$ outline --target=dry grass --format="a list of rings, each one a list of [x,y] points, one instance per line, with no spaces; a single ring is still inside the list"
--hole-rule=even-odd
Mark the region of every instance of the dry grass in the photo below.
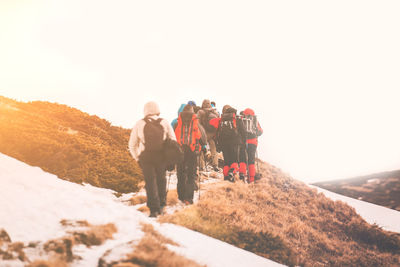
[[[172,206],[177,204],[179,202],[178,197],[177,190],[175,189],[173,190],[169,190],[167,194],[167,199],[166,201],[168,206]]]
[[[37,260],[26,266],[28,267],[68,267],[68,263],[64,260],[57,257],[54,257],[54,258],[47,260]]]
[[[195,262],[177,254],[169,250],[166,246],[166,244],[174,245],[178,245],[171,240],[163,236],[156,231],[155,230],[152,225],[145,224],[142,226],[145,233],[144,236],[137,246],[132,254],[128,255],[127,259],[122,262],[116,263],[111,266],[116,267],[134,267],[138,266],[153,267],[163,266],[168,267],[178,267],[182,266],[193,267],[197,267],[202,266]]]
[[[115,225],[111,223],[103,225],[91,225],[87,231],[80,232],[76,232],[72,235],[74,235],[75,242],[81,243],[84,244],[89,247],[93,245],[95,246],[103,244],[105,240],[110,239],[111,239],[113,234],[117,232],[117,229]]]
[[[172,206],[176,205],[179,201],[178,200],[177,190],[175,189],[173,190],[169,190],[167,194],[167,197],[166,202],[167,206]],[[131,198],[130,203],[132,205],[134,205],[146,203],[147,199],[147,197],[142,195],[138,196],[135,196]],[[143,207],[139,207],[137,210],[142,212],[145,213],[149,213],[150,211],[148,207],[146,206],[141,206]]]
[[[136,205],[146,203],[147,199],[146,195],[137,195],[133,196],[130,200],[130,205]]]
[[[113,234],[118,231],[115,225],[111,223],[103,225],[91,225],[85,221],[72,221],[62,220],[61,223],[65,226],[87,226],[87,229],[80,231],[73,232],[71,235],[63,237],[58,239],[50,240],[44,244],[44,250],[50,255],[56,255],[56,260],[68,262],[72,262],[75,258],[72,249],[74,245],[79,244],[83,244],[89,247],[103,244],[107,239],[111,239]]]
[[[228,183],[224,182],[215,185],[203,194],[198,204],[171,215],[162,216],[161,220],[179,224],[230,243],[263,256],[288,265],[315,266],[397,266],[400,262],[400,235],[384,231],[375,226],[367,224],[351,207],[340,201],[333,201],[302,183],[294,180],[277,169],[264,163],[260,166],[264,177],[258,184]]]

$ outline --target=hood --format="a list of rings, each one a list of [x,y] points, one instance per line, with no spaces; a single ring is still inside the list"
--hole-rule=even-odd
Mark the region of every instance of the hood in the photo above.
[[[187,104],[181,104],[181,105],[178,110],[178,117],[179,115],[183,110],[186,105]]]
[[[202,102],[202,104],[201,108],[203,109],[210,108],[210,109],[212,108],[210,100],[206,99]]]
[[[160,110],[158,104],[152,100],[144,105],[144,116],[146,117],[152,115],[158,115],[160,114]]]
[[[181,119],[183,124],[189,124],[192,119],[194,112],[192,111],[182,111],[180,114]]]
[[[232,113],[236,114],[237,110],[234,108],[228,105],[225,105],[223,108],[222,114],[223,112],[223,114]]]
[[[246,108],[243,112],[244,115],[250,115],[254,116],[255,114],[255,113],[252,109],[248,108]]]

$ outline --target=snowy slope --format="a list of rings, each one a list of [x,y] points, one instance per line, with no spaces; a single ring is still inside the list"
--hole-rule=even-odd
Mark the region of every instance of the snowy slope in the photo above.
[[[310,187],[315,188],[329,198],[333,200],[340,200],[346,203],[355,209],[358,214],[365,219],[368,223],[372,224],[376,223],[379,227],[380,226],[385,230],[396,232],[400,233],[400,212],[395,210],[391,209],[368,202],[362,201],[335,193],[315,186],[309,185]]]
[[[36,167],[32,167],[0,153],[0,228],[4,228],[8,233],[13,241],[27,242],[32,241],[45,241],[65,235],[65,229],[59,223],[61,219],[74,220],[86,220],[92,224],[114,223],[118,229],[118,233],[114,234],[114,239],[106,241],[103,245],[89,248],[82,246],[75,248],[74,253],[82,257],[82,260],[73,263],[73,266],[97,266],[98,259],[109,249],[119,250],[121,254],[129,249],[124,245],[132,241],[138,241],[143,235],[140,224],[141,222],[153,224],[158,231],[178,243],[180,247],[169,247],[174,251],[207,266],[283,266],[277,263],[196,232],[178,226],[167,224],[161,225],[131,207],[124,204],[114,196],[111,190],[97,188],[87,185],[83,186],[62,180],[51,174],[47,173]],[[0,262],[1,267],[7,264]]]

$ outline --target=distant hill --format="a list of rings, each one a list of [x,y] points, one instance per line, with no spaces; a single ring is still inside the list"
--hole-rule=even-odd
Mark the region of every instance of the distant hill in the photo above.
[[[362,176],[347,179],[313,183],[317,186],[339,194],[387,207],[395,210],[400,211],[400,169],[395,171],[391,171]]]
[[[52,173],[63,179],[78,183],[84,182],[95,186],[107,188],[123,193],[137,191],[139,182],[143,180],[139,166],[131,157],[127,149],[130,130],[119,127],[113,126],[106,120],[93,116],[74,108],[59,104],[39,101],[24,103],[0,96],[0,152],[32,165],[37,166],[48,172]]]

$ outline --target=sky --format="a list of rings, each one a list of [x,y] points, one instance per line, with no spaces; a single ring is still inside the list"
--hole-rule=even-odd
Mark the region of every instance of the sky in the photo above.
[[[153,1],[101,1],[97,0],[75,1],[71,0],[35,1],[1,0],[0,5],[0,95],[23,101],[41,100],[65,104],[109,120],[113,125],[131,128],[143,115],[143,105],[148,101],[159,102],[162,117],[173,120],[181,103],[194,100],[200,105],[204,98],[214,100],[220,110],[226,103],[240,110],[250,107],[255,110],[264,132],[259,141],[258,155],[262,159],[280,168],[295,178],[307,182],[312,182],[349,177],[400,168],[400,126],[398,122],[400,87],[400,3],[396,1]]]

